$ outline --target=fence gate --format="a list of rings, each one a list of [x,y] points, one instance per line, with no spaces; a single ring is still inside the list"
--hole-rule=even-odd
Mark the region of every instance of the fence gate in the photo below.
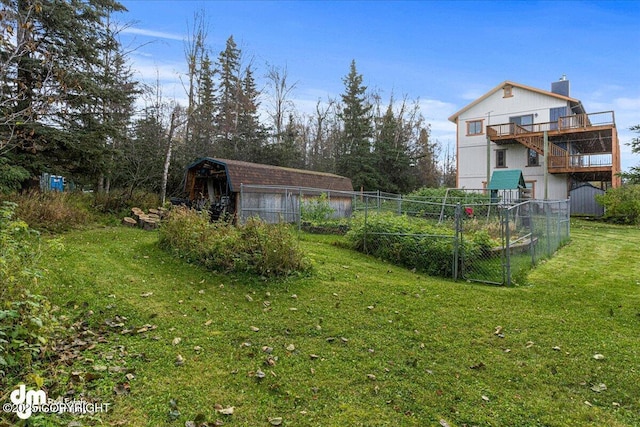
[[[569,201],[552,201],[531,200],[512,205],[491,204],[479,206],[477,210],[469,207],[461,212],[459,224],[461,243],[459,277],[471,281],[503,285],[511,285],[520,281],[525,273],[531,269],[539,260],[550,256],[570,239],[569,208]],[[489,239],[489,244],[481,253],[471,257],[464,250],[466,241],[472,238],[478,239],[477,230],[485,230]]]

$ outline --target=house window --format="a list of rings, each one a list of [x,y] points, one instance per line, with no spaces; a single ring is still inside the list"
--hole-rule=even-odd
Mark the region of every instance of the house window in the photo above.
[[[504,98],[511,97],[513,96],[512,89],[514,88],[510,85],[507,85],[503,87],[503,96]]]
[[[466,122],[467,124],[467,136],[478,135],[484,134],[483,129],[483,120],[473,120],[475,121],[470,121]]]
[[[495,151],[496,156],[495,161],[495,167],[498,168],[505,168],[507,167],[506,162],[506,149],[499,149]]]
[[[524,193],[528,195],[530,199],[535,199],[535,185],[536,181],[525,181],[525,186],[528,191]]]
[[[533,149],[529,148],[528,151],[527,162],[527,166],[539,166],[539,154]]]
[[[527,115],[526,115],[510,117],[509,120],[510,123],[513,123],[529,131],[533,131],[533,122],[534,116],[531,114]]]

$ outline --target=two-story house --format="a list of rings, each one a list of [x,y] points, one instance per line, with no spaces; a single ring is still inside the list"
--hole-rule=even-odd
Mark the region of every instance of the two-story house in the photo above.
[[[620,186],[620,151],[613,111],[588,114],[579,100],[570,97],[569,81],[564,77],[551,84],[551,92],[508,81],[502,83],[448,118],[457,125],[457,187],[471,189],[491,188],[490,180],[496,170],[521,170],[531,197],[538,199],[566,199],[571,189],[583,183],[590,183],[602,189]]]

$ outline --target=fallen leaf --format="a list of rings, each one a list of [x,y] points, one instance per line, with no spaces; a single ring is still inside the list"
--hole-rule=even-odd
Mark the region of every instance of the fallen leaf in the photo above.
[[[250,326],[250,329],[254,332],[258,332],[260,329],[258,327],[254,326]]]
[[[259,379],[261,379],[265,378],[266,374],[262,371],[259,368],[255,373],[255,377]]]
[[[562,349],[558,346],[554,346],[552,349],[555,351],[559,351]]]
[[[449,423],[443,419],[440,419],[439,422],[442,427],[450,427]]]
[[[184,365],[185,360],[183,356],[179,354],[178,354],[174,362],[175,366],[180,366]]]
[[[204,349],[200,346],[194,346],[193,350],[197,353],[201,352]]]
[[[113,389],[116,395],[120,395],[129,394],[130,392],[130,387],[129,383],[123,382],[125,383],[120,383],[116,385]]]
[[[483,400],[487,402],[490,400],[488,396],[484,395],[481,396],[482,400]]]
[[[498,326],[495,328],[494,335],[498,335],[501,334],[503,328],[502,326]]]
[[[140,294],[141,297],[145,298],[153,295],[153,292],[148,292]]]
[[[376,380],[376,376],[373,374],[367,374],[367,377],[368,379],[373,381]]]
[[[278,426],[282,424],[283,420],[281,417],[275,417],[273,418],[269,418],[268,420],[270,424],[274,426]]]
[[[250,295],[246,294],[248,295],[245,295],[245,299],[249,302],[252,302],[253,300],[253,299]]]
[[[205,326],[209,326],[214,322],[211,319],[209,320],[207,320],[204,324]]]
[[[205,293],[204,289],[200,289],[202,290],[199,290],[199,294],[204,294]]]
[[[175,345],[181,344],[179,343],[183,340],[179,337],[175,337],[172,341],[172,345],[177,346]]]
[[[528,341],[525,346],[526,348],[530,348],[534,346],[534,342],[532,341]]]
[[[231,406],[230,407],[218,409],[216,409],[217,412],[223,415],[233,415],[234,413],[235,407]]]
[[[599,393],[603,391],[607,390],[607,386],[604,383],[600,383],[591,387],[591,390],[595,392]]]
[[[604,355],[597,353],[599,354],[594,354],[593,358],[597,360],[602,360],[606,357]]]
[[[296,299],[299,297],[295,294],[292,294],[291,297],[292,299]]]
[[[289,344],[286,348],[287,351],[292,352],[295,350],[295,345],[293,344]]]

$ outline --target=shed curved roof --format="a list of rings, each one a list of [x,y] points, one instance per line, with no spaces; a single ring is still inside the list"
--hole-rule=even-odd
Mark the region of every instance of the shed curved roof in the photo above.
[[[342,191],[353,191],[353,186],[350,178],[329,173],[282,167],[234,160],[205,157],[197,160],[187,167],[187,171],[201,167],[205,164],[221,165],[225,170],[231,191],[238,192],[241,184],[250,185],[270,185],[304,187]]]

